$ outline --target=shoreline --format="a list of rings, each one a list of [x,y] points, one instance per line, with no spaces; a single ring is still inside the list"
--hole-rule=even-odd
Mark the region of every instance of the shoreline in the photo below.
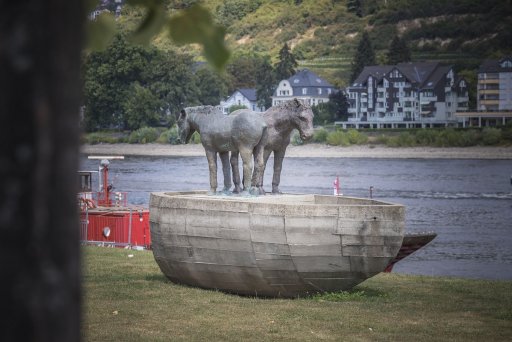
[[[286,152],[286,157],[327,158],[368,158],[433,159],[490,159],[512,160],[512,147],[505,147],[501,146],[495,147],[484,146],[439,148],[435,147],[413,147],[393,148],[380,145],[353,145],[346,147],[312,143],[299,146],[289,145]],[[186,157],[206,156],[201,144],[174,145],[166,144],[134,144],[120,143],[118,144],[97,144],[93,145],[85,144],[81,146],[80,153],[90,155],[113,155],[136,156],[163,156]]]

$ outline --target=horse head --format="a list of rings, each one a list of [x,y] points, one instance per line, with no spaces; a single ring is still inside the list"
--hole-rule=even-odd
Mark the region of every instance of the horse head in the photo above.
[[[304,142],[312,138],[314,132],[313,123],[313,119],[314,115],[312,110],[310,106],[305,104],[301,101],[295,98],[295,99],[291,101],[292,112],[294,113],[294,123],[299,132],[300,137]]]
[[[189,142],[192,136],[195,131],[191,126],[189,122],[187,113],[185,109],[182,109],[180,113],[179,117],[177,121],[178,131],[178,143],[185,144]]]

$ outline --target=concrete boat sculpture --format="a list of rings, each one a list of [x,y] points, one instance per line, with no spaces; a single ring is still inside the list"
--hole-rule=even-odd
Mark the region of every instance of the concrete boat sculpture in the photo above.
[[[320,292],[346,290],[383,271],[397,254],[402,244],[405,221],[405,206],[375,200],[337,196],[284,194],[275,196],[245,197],[213,196],[201,191],[191,192],[172,192],[152,193],[150,200],[150,225],[154,258],[163,272],[172,282],[239,294],[274,297],[295,297]]]

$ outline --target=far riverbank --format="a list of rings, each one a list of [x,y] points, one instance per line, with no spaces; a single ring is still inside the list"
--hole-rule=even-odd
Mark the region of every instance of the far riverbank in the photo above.
[[[353,145],[345,147],[320,144],[307,144],[299,146],[289,145],[286,153],[286,157],[331,158],[401,158],[410,159],[414,158],[423,159],[512,159],[512,147],[481,146],[440,148],[434,147],[413,147],[393,148],[380,145]],[[204,156],[204,150],[201,144],[174,145],[166,144],[133,144],[119,143],[117,144],[100,144],[90,145],[86,144],[81,146],[81,153],[89,155],[113,155],[136,156]]]

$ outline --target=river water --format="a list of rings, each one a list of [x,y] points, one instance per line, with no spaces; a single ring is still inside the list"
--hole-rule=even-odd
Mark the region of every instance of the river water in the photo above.
[[[376,159],[354,158],[295,158],[287,157],[284,162],[281,180],[281,190],[286,193],[333,194],[333,181],[338,175],[342,191],[345,196],[369,197],[369,187],[373,187],[372,198],[406,205],[406,232],[419,232],[434,231],[439,235],[428,245],[395,265],[393,272],[411,274],[452,276],[468,278],[512,280],[512,160],[458,160],[436,159]],[[140,157],[130,156],[122,160],[110,160],[110,179],[113,183],[115,191],[128,191],[129,203],[148,205],[149,193],[155,191],[209,190],[209,178],[206,157]],[[82,156],[81,170],[98,170],[99,160],[89,160]],[[270,158],[265,175],[265,190],[271,190],[273,160]],[[220,165],[219,161],[219,184],[222,185]]]

